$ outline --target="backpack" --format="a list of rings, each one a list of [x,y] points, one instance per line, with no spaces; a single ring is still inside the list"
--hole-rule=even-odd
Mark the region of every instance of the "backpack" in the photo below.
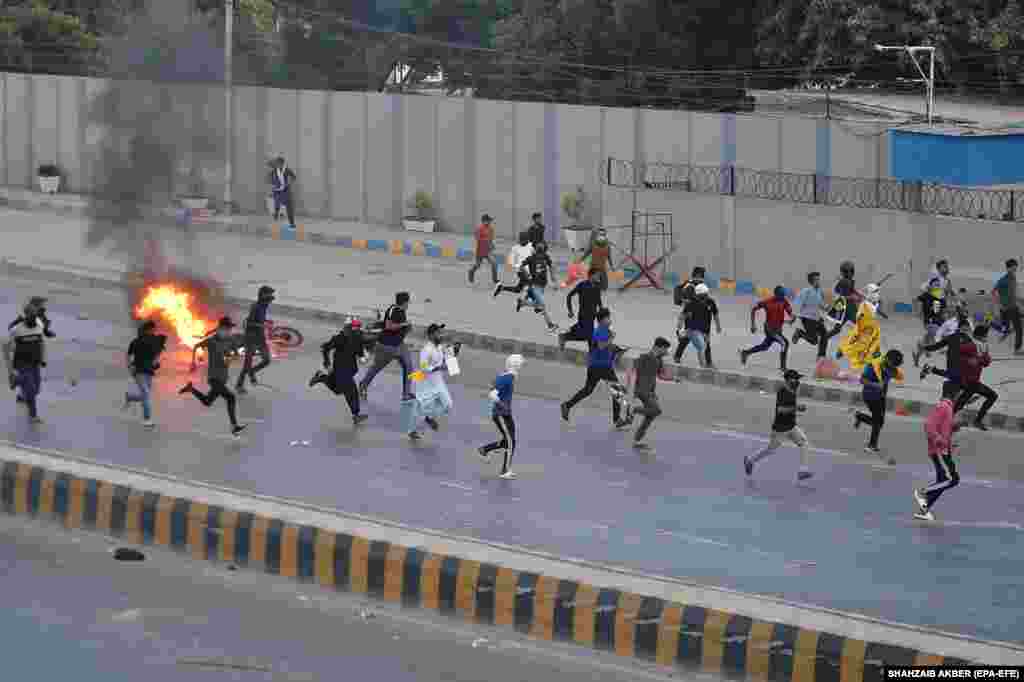
[[[673,296],[674,304],[678,306],[683,306],[695,298],[695,289],[696,283],[689,279],[681,284],[676,286],[673,291]]]

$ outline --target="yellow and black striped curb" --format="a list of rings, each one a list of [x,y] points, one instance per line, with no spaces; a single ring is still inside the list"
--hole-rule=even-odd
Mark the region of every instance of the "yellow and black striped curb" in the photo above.
[[[55,522],[67,528],[98,531],[132,544],[163,546],[189,555],[196,560],[225,562],[333,590],[365,595],[410,608],[425,609],[484,625],[508,628],[541,640],[567,642],[688,671],[698,671],[776,682],[853,682],[881,680],[885,665],[964,665],[970,662],[883,643],[857,640],[782,623],[766,622],[734,614],[527,572],[312,527],[74,475],[14,461],[0,460],[0,505],[5,513]]]
[[[588,352],[576,349],[561,350],[554,345],[505,338],[469,331],[448,329],[448,337],[471,348],[503,354],[517,353],[529,358],[570,364],[582,367],[586,365]],[[669,364],[674,380],[746,391],[775,391],[781,380],[736,372],[698,368]],[[44,276],[50,279],[60,279],[70,284],[105,289],[135,287],[141,283],[141,278],[125,275],[120,281],[7,262],[3,263],[7,275],[14,276]],[[341,325],[350,317],[360,317],[366,325],[374,321],[363,313],[341,313],[275,302],[275,309],[280,315],[297,319],[313,320]],[[863,403],[860,390],[831,387],[805,383],[800,386],[800,395],[807,399],[823,402],[859,406]],[[887,409],[900,415],[923,416],[937,404],[914,400],[904,400],[888,397]],[[990,412],[987,417],[990,428],[1024,433],[1024,418],[1001,413]],[[252,300],[226,297],[225,304],[246,309]],[[425,338],[425,324],[412,329],[413,338]],[[974,410],[964,410],[965,418],[973,420],[978,413]],[[629,366],[632,362],[628,357],[622,361]]]

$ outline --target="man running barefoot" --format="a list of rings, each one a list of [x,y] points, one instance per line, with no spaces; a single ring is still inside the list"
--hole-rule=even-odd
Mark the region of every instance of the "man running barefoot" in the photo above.
[[[230,337],[230,332],[236,326],[229,317],[223,317],[219,322],[215,333],[202,341],[193,349],[193,367],[196,350],[203,348],[207,354],[209,393],[204,394],[196,389],[191,381],[179,390],[180,395],[190,393],[208,409],[219,397],[224,398],[233,436],[238,437],[247,426],[238,424],[236,413],[237,397],[228,387],[229,374],[227,356],[236,344]]]
[[[787,370],[784,374],[784,385],[778,390],[774,421],[768,445],[758,453],[751,457],[744,457],[744,466],[747,476],[752,475],[756,463],[775,453],[782,444],[783,438],[789,438],[800,450],[800,467],[797,474],[798,481],[804,481],[814,476],[809,467],[809,443],[807,437],[797,424],[797,412],[806,412],[806,405],[798,403],[797,399],[799,386],[802,375],[794,370]]]

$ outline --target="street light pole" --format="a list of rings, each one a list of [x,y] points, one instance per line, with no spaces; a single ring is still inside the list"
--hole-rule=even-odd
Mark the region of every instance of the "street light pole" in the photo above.
[[[226,21],[225,26],[225,51],[224,55],[225,65],[225,179],[224,197],[225,212],[231,215],[233,202],[232,190],[233,180],[233,34],[234,0],[225,0]]]
[[[926,88],[926,109],[928,125],[933,125],[934,97],[934,78],[935,56],[935,47],[931,46],[888,46],[876,44],[874,49],[879,52],[894,51],[904,51],[910,56],[922,78],[921,79]],[[929,56],[929,70],[927,76],[917,59],[916,54],[920,52],[926,52]]]

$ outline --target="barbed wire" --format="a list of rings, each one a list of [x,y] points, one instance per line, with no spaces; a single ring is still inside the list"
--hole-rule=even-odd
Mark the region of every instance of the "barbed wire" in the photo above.
[[[909,211],[965,218],[1024,222],[1024,191],[1001,189],[984,189],[950,186],[937,183],[914,182],[879,178],[871,179],[755,170],[732,166],[699,166],[681,163],[631,161],[608,158],[601,173],[603,184],[621,189],[674,191],[725,195],[801,203]]]

